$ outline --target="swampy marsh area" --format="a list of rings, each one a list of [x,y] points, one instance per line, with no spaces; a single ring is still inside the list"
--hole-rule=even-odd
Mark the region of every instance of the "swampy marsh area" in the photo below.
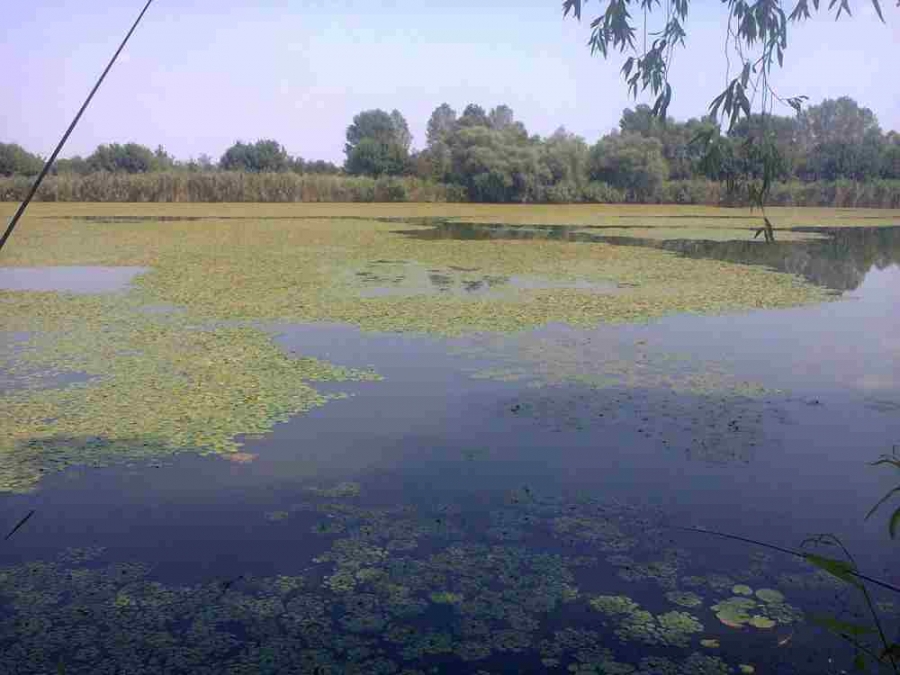
[[[817,532],[838,534],[866,572],[899,585],[900,553],[881,516],[863,520],[867,510],[896,483],[895,475],[867,464],[900,443],[900,213],[874,210],[771,209],[776,243],[754,239],[760,217],[737,209],[659,206],[506,206],[395,204],[34,204],[0,259],[0,525],[6,533],[34,512],[0,547],[0,673],[550,673],[670,675],[734,673],[838,673],[852,668],[854,650],[809,619],[819,613],[857,621],[864,611],[854,590],[799,559],[682,528],[711,529],[791,547]],[[900,630],[900,596],[876,592],[879,613],[892,637]]]

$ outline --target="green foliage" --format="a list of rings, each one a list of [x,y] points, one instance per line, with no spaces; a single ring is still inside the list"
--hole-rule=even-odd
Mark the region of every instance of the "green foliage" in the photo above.
[[[533,137],[507,104],[489,109],[469,103],[460,117],[447,102],[434,109],[427,123],[427,145],[422,151],[410,153],[411,137],[405,118],[397,111],[369,110],[358,114],[348,129],[344,169],[326,161],[292,157],[273,139],[229,147],[216,167],[207,155],[180,163],[159,146],[156,151],[136,144],[100,146],[91,156],[57,160],[52,175],[58,177],[51,189],[41,189],[45,199],[66,200],[92,198],[114,201],[221,201],[223,191],[239,201],[402,200],[554,203],[610,203],[631,202],[724,205],[863,206],[890,208],[900,206],[900,135],[893,131],[883,135],[873,113],[847,97],[811,106],[798,118],[756,114],[741,117],[725,135],[711,116],[684,121],[664,120],[648,105],[624,109],[617,132],[602,138],[591,148],[584,139],[560,127],[547,138]],[[344,170],[354,178],[416,176],[425,184],[444,183],[438,192],[416,190],[410,182],[352,183],[305,181],[301,183],[269,174],[291,173],[306,176],[337,176]],[[8,169],[0,178],[0,200],[21,199],[29,188],[20,171]],[[179,174],[200,174],[204,179],[186,180]],[[242,179],[211,174],[247,173]],[[10,146],[0,146],[11,157]],[[120,179],[131,173],[133,181]]]
[[[515,128],[496,129],[480,124],[472,124],[458,129],[451,139],[451,181],[465,186],[471,201],[512,202],[536,201],[545,170],[540,161],[539,148],[516,132]]]
[[[465,195],[458,187],[442,185],[412,177],[377,179],[366,176],[352,176],[286,172],[278,173],[251,173],[227,171],[173,171],[134,175],[99,173],[85,175],[65,174],[47,177],[36,195],[37,201],[76,202],[279,202],[346,202],[411,201],[422,202],[465,201]],[[23,177],[0,178],[0,201],[21,201],[31,186],[30,180]]]
[[[368,175],[377,177],[383,175],[401,175],[407,173],[409,168],[409,149],[411,137],[406,121],[400,112],[395,110],[390,113],[377,109],[362,112],[355,116],[351,125],[347,128],[345,150],[346,157],[345,170],[352,175]]]
[[[614,134],[601,140],[590,151],[590,167],[589,174],[591,179],[602,181],[625,191],[627,200],[636,202],[653,201],[658,197],[663,182],[667,176],[667,168],[662,155],[662,144],[658,139],[644,137],[636,134]]]
[[[87,167],[91,172],[128,173],[146,173],[156,170],[159,165],[157,156],[150,149],[145,146],[134,143],[120,144],[115,143],[107,145],[101,145],[86,159]]]
[[[299,157],[293,159],[292,167],[295,172],[303,174],[330,175],[339,175],[341,172],[341,168],[330,162],[322,160],[306,161]]]
[[[28,152],[20,146],[16,144],[12,144],[0,143],[0,176],[11,176],[15,175],[34,176],[40,172],[43,166],[43,160],[38,156]]]
[[[226,150],[219,162],[220,169],[227,171],[242,171],[254,173],[287,171],[290,167],[290,159],[286,151],[277,141],[269,139],[246,144],[239,141]]]
[[[439,143],[445,142],[456,127],[457,117],[456,111],[446,103],[441,103],[432,113],[427,124],[426,135],[428,148],[430,148]]]
[[[345,169],[348,174],[359,176],[398,176],[407,172],[408,164],[408,155],[398,143],[389,143],[370,137],[365,137],[353,146],[348,152]]]
[[[91,168],[83,157],[77,155],[70,158],[57,159],[53,168],[53,174],[58,175],[74,174],[75,175],[85,175],[91,172]]]
[[[874,466],[892,466],[900,471],[900,446],[895,446],[891,455],[885,455],[871,464]],[[900,484],[882,497],[870,510],[865,517],[867,519],[874,515],[882,506],[892,498],[900,494]],[[900,528],[900,505],[892,513],[889,519],[888,527],[891,538],[895,538]]]
[[[669,71],[675,49],[686,45],[687,34],[684,27],[689,14],[690,0],[608,0],[604,9],[591,23],[590,50],[607,58],[612,50],[627,55],[621,70],[629,90],[634,96],[648,90],[655,98],[652,114],[664,120],[673,95],[669,80]],[[727,23],[723,30],[725,37],[725,59],[733,56],[741,71],[709,105],[714,117],[721,111],[731,130],[743,118],[751,116],[751,98],[758,100],[761,111],[767,111],[776,95],[768,82],[773,65],[782,66],[788,43],[789,25],[811,18],[810,0],[799,0],[791,7],[781,0],[752,2],[748,0],[723,0],[729,11]],[[563,0],[563,16],[571,14],[580,22],[584,0]],[[850,0],[830,0],[827,11],[835,10],[836,19],[851,13]],[[806,96],[794,96],[783,100],[799,112]],[[880,17],[884,21],[879,0],[869,0]],[[812,0],[812,11],[819,12],[820,0]],[[642,44],[638,43],[638,32],[643,34]]]

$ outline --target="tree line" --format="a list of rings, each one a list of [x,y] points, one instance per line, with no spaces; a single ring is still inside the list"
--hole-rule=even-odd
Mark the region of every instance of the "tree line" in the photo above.
[[[52,175],[87,175],[100,172],[138,174],[168,171],[207,172],[220,170],[260,173],[292,172],[302,174],[319,174],[336,175],[342,173],[342,169],[333,163],[321,160],[309,161],[298,156],[292,157],[277,141],[266,139],[253,143],[235,142],[216,163],[208,155],[182,162],[174,158],[161,145],[154,150],[136,143],[117,144],[101,144],[87,157],[77,156],[57,160],[52,169]],[[29,177],[39,173],[44,161],[40,156],[30,153],[17,144],[0,143],[0,176],[24,175]]]
[[[754,115],[743,119],[725,134],[711,117],[661,121],[646,104],[624,110],[617,129],[591,144],[561,127],[548,137],[531,135],[509,106],[499,105],[489,110],[475,104],[468,104],[460,115],[446,102],[435,108],[428,121],[425,147],[414,151],[408,124],[400,111],[368,110],[356,115],[346,130],[344,166],[292,157],[275,139],[233,144],[216,163],[207,156],[179,163],[160,146],[154,151],[135,143],[100,145],[90,156],[58,160],[52,171],[59,176],[84,176],[100,172],[134,174],[161,172],[211,173],[218,172],[323,174],[378,178],[412,178],[424,182],[445,185],[454,199],[481,202],[651,202],[672,200],[672,184],[700,179],[728,184],[733,176],[760,173],[765,158],[759,156],[760,144],[750,142],[766,135],[778,150],[777,179],[782,182],[805,183],[852,181],[900,180],[900,133],[882,131],[873,112],[847,96],[807,107],[796,116]],[[41,169],[42,159],[13,144],[0,144],[0,175],[34,175]]]

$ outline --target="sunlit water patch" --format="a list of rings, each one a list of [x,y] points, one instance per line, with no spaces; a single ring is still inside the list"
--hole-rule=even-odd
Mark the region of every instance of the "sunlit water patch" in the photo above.
[[[148,268],[133,266],[112,267],[98,266],[51,266],[46,267],[0,267],[0,290],[15,291],[30,291],[76,293],[106,293],[126,290],[135,277],[146,272]]]

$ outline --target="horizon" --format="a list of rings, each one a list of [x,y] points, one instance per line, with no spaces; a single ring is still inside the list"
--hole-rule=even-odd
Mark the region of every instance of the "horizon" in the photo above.
[[[622,111],[648,101],[647,97],[630,98],[619,71],[622,59],[593,57],[585,44],[593,8],[589,3],[583,23],[563,18],[558,3],[533,2],[521,8],[505,1],[489,7],[433,5],[424,8],[405,0],[385,1],[374,5],[351,2],[342,13],[320,3],[291,14],[292,0],[271,0],[252,8],[197,0],[186,14],[158,1],[151,8],[60,156],[89,155],[99,144],[135,142],[153,148],[160,145],[181,162],[206,154],[216,161],[235,141],[278,140],[292,156],[343,163],[344,132],[355,114],[372,108],[398,109],[408,121],[415,149],[425,147],[425,125],[433,109],[445,101],[459,112],[470,102],[489,108],[506,103],[531,133],[545,137],[561,126],[591,142],[617,128]],[[17,29],[0,48],[0,60],[9,65],[0,77],[12,100],[0,115],[0,139],[47,157],[139,10],[137,5],[87,10],[78,0],[42,0],[9,10]],[[851,97],[875,113],[883,130],[900,129],[900,96],[891,87],[891,48],[900,45],[900,13],[889,9],[882,25],[869,4],[861,4],[855,16],[836,22],[824,11],[804,25],[794,25],[784,69],[774,69],[774,86],[783,95],[808,94],[813,105],[826,98]],[[679,120],[702,116],[725,80],[726,66],[720,43],[722,7],[694,7],[687,24],[687,47],[677,51],[671,79],[675,90],[669,117]],[[492,35],[505,20],[508,30],[497,39]],[[22,74],[39,86],[21,87]],[[250,44],[250,50],[234,49],[233,44]],[[786,106],[775,114],[793,114]]]

